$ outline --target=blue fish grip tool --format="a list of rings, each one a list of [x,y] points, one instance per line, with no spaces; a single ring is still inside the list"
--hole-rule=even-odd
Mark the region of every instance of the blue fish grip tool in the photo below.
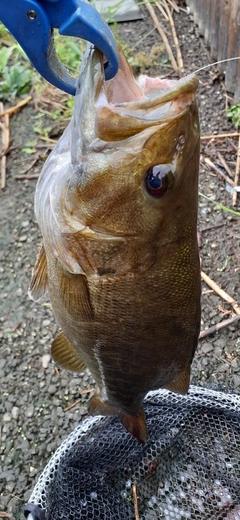
[[[53,29],[57,28],[61,35],[74,36],[84,39],[95,45],[106,57],[105,76],[106,81],[114,77],[118,69],[118,55],[117,46],[111,31],[94,7],[84,0],[0,0],[0,19],[18,42],[37,71],[49,82],[60,89],[75,96],[77,84],[77,80],[72,77],[67,69],[58,58],[54,45]]]

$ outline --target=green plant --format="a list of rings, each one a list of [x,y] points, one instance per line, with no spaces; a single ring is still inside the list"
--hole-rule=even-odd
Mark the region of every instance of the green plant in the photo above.
[[[0,99],[5,100],[9,100],[9,98],[22,95],[28,92],[33,85],[40,81],[40,76],[35,71],[22,49],[13,39],[10,34],[0,22],[0,41],[1,45],[0,52]],[[73,75],[78,76],[81,62],[86,46],[86,42],[80,39],[60,36],[56,30],[55,37],[55,47],[60,60],[70,71]]]
[[[213,200],[209,197],[200,192],[199,191],[199,195],[209,201],[213,204],[217,206],[222,210],[225,212],[232,214],[236,216],[240,217],[240,212],[238,212],[227,207],[214,200]]]
[[[233,104],[231,108],[227,110],[227,116],[234,124],[237,129],[240,125],[240,104]]]
[[[25,94],[30,90],[31,85],[31,81],[32,71],[21,65],[15,65],[11,67],[6,67],[2,74],[2,79],[0,82],[0,98],[8,98],[9,94],[13,97]]]
[[[7,32],[8,40],[7,45],[3,44],[0,50],[0,99],[7,100],[11,97],[19,96],[24,94],[29,91],[35,80],[36,76],[34,71],[26,58],[24,53],[21,48],[17,43],[13,43],[11,36]],[[6,31],[0,23],[0,37],[2,41]]]
[[[86,47],[86,41],[81,39],[77,38],[62,36],[55,30],[54,37],[54,41],[57,53],[60,60],[67,68],[72,73],[76,76],[79,74],[80,66]]]

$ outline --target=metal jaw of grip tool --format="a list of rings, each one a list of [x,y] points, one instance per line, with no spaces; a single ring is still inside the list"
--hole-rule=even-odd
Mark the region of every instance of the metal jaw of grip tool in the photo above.
[[[85,39],[95,45],[106,57],[105,76],[106,80],[113,78],[118,71],[118,53],[116,43],[110,30],[94,7],[84,0],[0,0],[0,20],[8,29],[21,46],[36,69],[46,80],[67,93],[75,95],[76,91],[77,80],[72,77],[57,56],[54,45],[53,30],[56,27],[61,35],[73,36]]]

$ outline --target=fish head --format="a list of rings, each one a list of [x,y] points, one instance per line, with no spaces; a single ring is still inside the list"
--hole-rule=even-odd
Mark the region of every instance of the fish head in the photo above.
[[[153,79],[143,75],[136,81],[122,53],[120,51],[120,67],[116,77],[109,81],[105,81],[103,57],[99,50],[91,47],[85,59],[80,76],[72,127],[71,155],[73,168],[66,195],[66,206],[69,214],[93,232],[108,236],[137,238],[152,241],[153,237],[160,243],[164,240],[163,235],[180,233],[183,221],[187,227],[189,222],[196,224],[199,148],[199,123],[195,96],[198,84],[197,76],[191,75],[178,80]]]

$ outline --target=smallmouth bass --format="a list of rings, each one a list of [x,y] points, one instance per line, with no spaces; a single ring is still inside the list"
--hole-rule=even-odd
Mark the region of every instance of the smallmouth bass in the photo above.
[[[198,340],[200,321],[200,271],[197,238],[197,217],[199,150],[199,123],[195,97],[198,81],[195,75],[172,81],[142,76],[136,82],[122,53],[120,51],[120,68],[115,78],[105,83],[102,54],[90,46],[85,55],[81,70],[73,117],[63,135],[45,163],[36,188],[35,205],[36,217],[42,233],[43,245],[35,266],[29,294],[36,301],[48,292],[55,316],[62,330],[52,345],[52,355],[56,362],[70,370],[81,371],[87,366],[95,379],[98,390],[89,402],[89,414],[118,415],[124,427],[142,443],[148,438],[142,401],[148,391],[161,388],[183,393],[188,391],[191,364]]]

